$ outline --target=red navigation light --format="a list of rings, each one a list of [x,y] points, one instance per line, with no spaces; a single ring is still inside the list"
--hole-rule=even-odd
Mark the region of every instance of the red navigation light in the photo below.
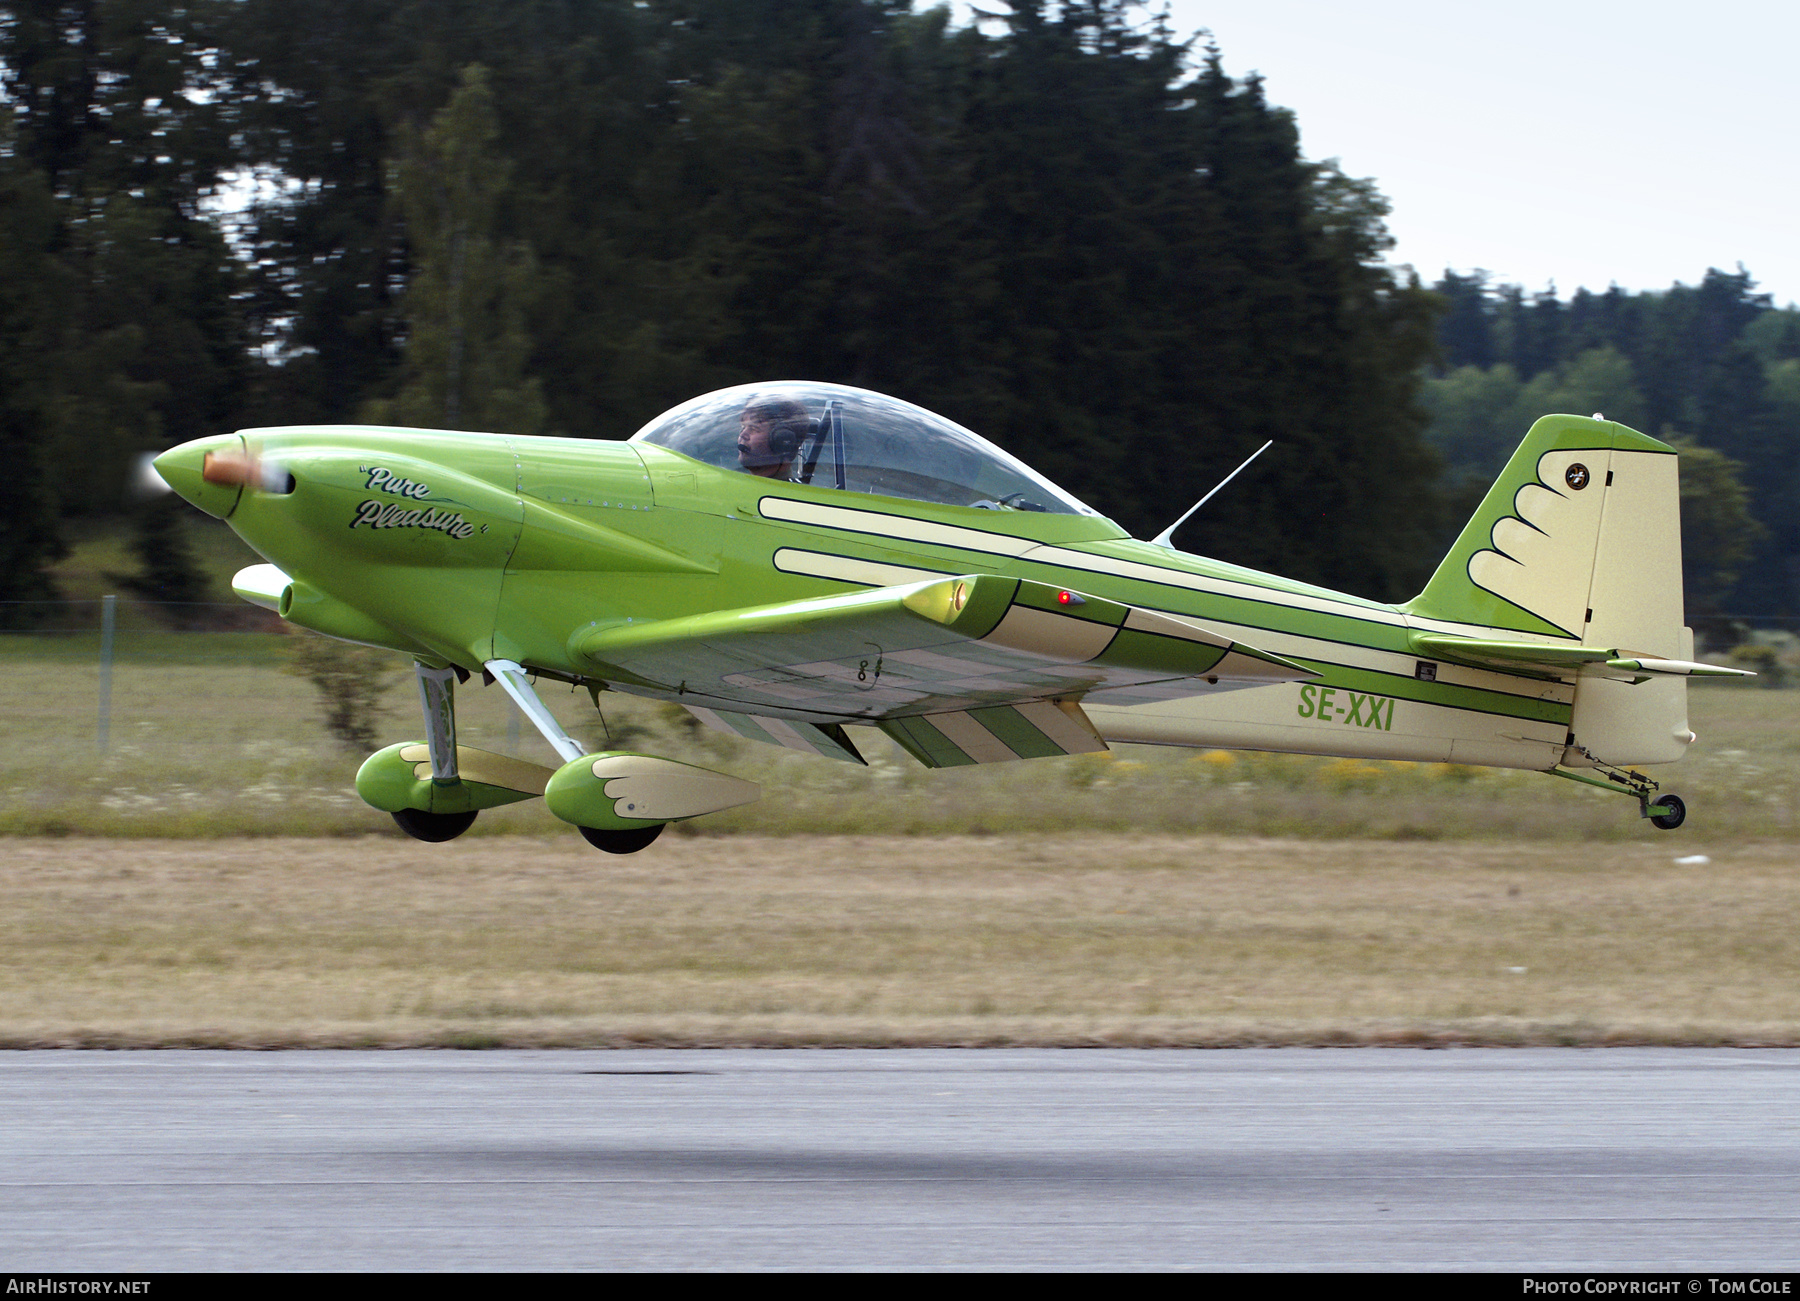
[[[1074,599],[1073,594],[1065,589],[1058,592],[1057,599],[1060,604],[1066,605],[1071,604]]]

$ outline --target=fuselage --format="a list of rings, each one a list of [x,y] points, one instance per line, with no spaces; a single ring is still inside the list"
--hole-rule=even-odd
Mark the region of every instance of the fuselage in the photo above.
[[[921,502],[743,473],[648,444],[339,426],[258,429],[175,448],[157,462],[180,491],[228,524],[293,582],[283,613],[301,625],[474,671],[496,658],[576,681],[596,676],[574,647],[588,630],[803,599],[948,575],[991,573],[1026,578],[1185,619],[1317,671],[1316,680],[1133,706],[1085,705],[1107,740],[1548,769],[1565,758],[1575,684],[1422,659],[1409,648],[1409,634],[1421,630],[1480,635],[1482,629],[1420,618],[1406,610],[1134,540],[1104,517]],[[277,462],[291,475],[291,491],[225,490],[198,478],[205,452],[241,451]],[[617,689],[660,695],[643,684],[611,682]],[[763,700],[753,712],[779,717],[786,711]]]

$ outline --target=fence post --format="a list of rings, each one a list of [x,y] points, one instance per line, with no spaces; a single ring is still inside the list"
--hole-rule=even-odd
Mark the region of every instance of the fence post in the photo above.
[[[103,753],[109,750],[111,678],[113,660],[116,608],[116,595],[105,595],[102,599],[102,630],[100,654],[97,733],[98,749]]]

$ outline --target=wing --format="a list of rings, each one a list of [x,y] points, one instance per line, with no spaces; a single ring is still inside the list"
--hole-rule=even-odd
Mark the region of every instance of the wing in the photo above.
[[[772,719],[791,724],[802,748],[825,754],[842,748],[841,723],[878,724],[922,761],[936,766],[1105,748],[1074,702],[1089,697],[1123,705],[1316,677],[1309,669],[1184,620],[1048,585],[994,575],[973,575],[650,623],[595,629],[577,637],[572,647],[596,675],[619,684],[674,695],[709,723],[752,736]],[[758,738],[796,745],[786,734]]]

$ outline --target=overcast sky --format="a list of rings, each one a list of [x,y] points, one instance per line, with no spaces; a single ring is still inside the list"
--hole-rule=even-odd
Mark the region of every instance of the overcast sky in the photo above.
[[[1740,261],[1783,306],[1800,297],[1800,4],[1727,0],[1679,4],[1661,0],[1510,0],[1504,4],[1442,0],[1170,0],[1177,32],[1212,31],[1230,75],[1262,74],[1270,101],[1294,110],[1309,159],[1337,158],[1348,175],[1373,178],[1392,204],[1393,261],[1413,264],[1429,282],[1444,270],[1481,268],[1531,289],[1658,289],[1699,280],[1709,265],[1732,271]]]

